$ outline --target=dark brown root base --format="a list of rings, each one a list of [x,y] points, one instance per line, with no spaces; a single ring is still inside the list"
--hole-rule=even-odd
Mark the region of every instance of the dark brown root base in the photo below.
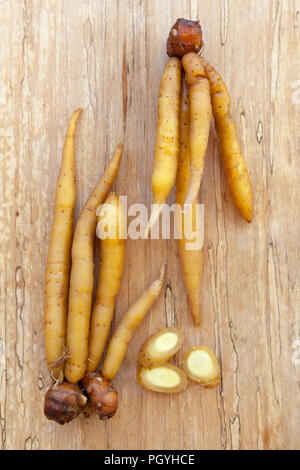
[[[115,414],[117,410],[118,406],[118,393],[113,387],[111,383],[99,374],[94,375],[92,374],[87,374],[82,380],[81,382],[89,398],[89,404],[95,411],[98,415],[100,419],[107,419],[112,418]]]
[[[45,396],[44,413],[47,418],[61,425],[68,423],[77,417],[83,410],[87,401],[87,397],[82,392],[80,388],[77,384],[71,384],[65,381],[60,384],[54,384],[47,392]]]
[[[168,39],[167,44],[167,54],[171,57],[175,56],[181,58],[186,54],[190,52],[194,52],[198,53],[202,49],[203,43],[202,34],[202,30],[199,21],[192,21],[181,18],[182,19],[178,19],[171,29]]]

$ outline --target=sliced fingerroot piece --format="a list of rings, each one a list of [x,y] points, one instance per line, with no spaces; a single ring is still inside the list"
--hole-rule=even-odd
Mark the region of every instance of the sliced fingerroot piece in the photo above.
[[[166,363],[166,364],[151,368],[147,368],[140,365],[137,370],[137,379],[140,385],[146,390],[164,393],[177,393],[182,391],[187,387],[188,381],[185,372],[181,369],[171,364]]]
[[[103,376],[109,380],[112,380],[118,372],[127,351],[129,344],[134,333],[154,303],[159,296],[163,286],[166,264],[164,263],[161,268],[160,273],[160,277],[150,285],[150,286],[142,295],[129,309],[124,315],[113,336],[110,342],[102,370]]]
[[[200,347],[196,347],[191,350],[185,354],[183,362],[183,368],[187,376],[192,380],[198,383],[205,388],[215,388],[219,386],[221,381],[221,371],[219,363],[217,358],[212,350],[207,347],[204,346]]]
[[[89,400],[89,404],[92,409],[96,412],[101,420],[105,419],[109,419],[113,417],[117,411],[118,405],[118,394],[117,392],[109,381],[105,379],[102,375],[98,374],[87,374],[82,380],[81,382],[88,396]]]
[[[54,421],[59,424],[63,425],[70,422],[81,414],[87,402],[87,398],[83,393],[78,385],[69,383],[65,381],[61,383],[52,385],[45,395],[44,413],[47,419]]]
[[[187,20],[183,18],[179,18],[176,22],[172,27],[167,41],[167,54],[171,57],[177,57],[182,58],[186,53],[192,52],[199,53],[203,46],[202,29],[199,21]]]
[[[166,363],[171,357],[175,355],[182,346],[184,340],[184,336],[182,330],[176,327],[168,327],[158,331],[147,340],[142,347],[138,357],[139,364],[143,366],[148,368],[160,365]]]
[[[248,223],[252,223],[254,210],[253,207],[253,193],[250,178],[245,160],[241,150],[238,138],[236,124],[230,113],[231,103],[231,98],[225,83],[220,75],[211,65],[207,60],[201,57],[200,60],[205,70],[206,75],[210,82],[212,106],[216,130],[220,145],[221,159],[232,198],[235,205],[243,217]]]
[[[190,184],[185,203],[188,209],[196,199],[199,192],[203,176],[205,159],[208,143],[211,119],[212,119],[212,109],[210,93],[210,85],[209,81],[206,77],[204,67],[201,62],[199,56],[195,53],[188,53],[182,59],[183,67],[186,73],[186,79],[188,87],[190,122],[190,130],[189,134],[190,140],[190,157],[191,167]]]

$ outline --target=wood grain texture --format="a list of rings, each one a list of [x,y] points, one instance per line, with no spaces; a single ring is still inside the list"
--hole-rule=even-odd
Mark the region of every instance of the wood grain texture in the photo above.
[[[299,449],[300,389],[300,366],[292,363],[294,341],[300,338],[299,227],[299,129],[300,107],[293,85],[300,77],[299,45],[300,41],[300,0],[293,0],[0,0],[0,88],[1,216],[0,413],[0,448],[8,449]],[[54,201],[54,193],[68,117],[77,106],[84,107],[77,137],[78,213],[103,170],[117,142],[124,139],[125,151],[115,189],[120,195],[128,195],[128,202],[152,202],[151,184],[159,79],[166,59],[165,43],[170,26],[181,16],[201,20],[206,45],[205,55],[224,76],[232,95],[232,108],[255,192],[255,220],[251,226],[246,225],[233,206],[220,164],[215,132],[212,128],[201,195],[205,208],[205,240],[202,294],[203,302],[202,328],[194,328],[187,306],[175,241],[128,241],[125,273],[117,304],[115,324],[125,310],[158,274],[161,259],[167,255],[168,263],[165,291],[136,334],[115,383],[120,393],[120,408],[115,418],[108,422],[81,418],[62,428],[45,420],[43,413],[43,398],[50,381],[46,367],[43,334],[43,284]],[[147,393],[138,386],[135,377],[135,364],[139,348],[149,335],[167,324],[184,328],[186,342],[174,362],[181,364],[183,353],[194,345],[205,344],[215,349],[221,360],[223,374],[222,387],[216,391],[204,391],[191,384],[186,392],[176,397]]]

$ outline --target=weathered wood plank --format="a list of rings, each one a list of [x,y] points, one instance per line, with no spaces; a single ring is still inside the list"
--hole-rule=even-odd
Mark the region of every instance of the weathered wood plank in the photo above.
[[[0,0],[1,23],[0,34],[0,117],[1,247],[0,384],[0,444],[2,449],[136,449],[299,449],[300,366],[292,362],[294,342],[300,339],[299,236],[299,128],[300,32],[300,0],[294,0],[127,0],[43,0]],[[201,19],[206,45],[205,54],[224,76],[232,94],[232,109],[255,190],[255,219],[251,227],[245,224],[234,209],[219,161],[218,143],[212,127],[201,198],[205,206],[205,238],[203,284],[203,323],[201,329],[194,329],[188,310],[174,241],[127,241],[126,270],[117,304],[115,325],[127,307],[156,276],[162,259],[168,258],[166,290],[136,334],[115,383],[120,393],[120,410],[113,420],[101,424],[95,417],[80,419],[62,428],[46,421],[43,415],[43,398],[50,381],[44,359],[43,320],[43,282],[51,222],[55,184],[68,117],[77,106],[84,107],[77,138],[78,214],[119,140],[125,140],[125,152],[115,189],[119,194],[128,196],[128,203],[145,202],[149,208],[152,199],[150,179],[152,170],[159,79],[166,59],[165,42],[171,24],[181,16]],[[174,360],[180,366],[184,351],[200,342],[215,348],[222,362],[223,378],[220,391],[203,391],[193,384],[180,396],[161,396],[143,391],[135,381],[135,362],[140,345],[153,332],[167,322],[183,327],[186,339],[184,349]]]

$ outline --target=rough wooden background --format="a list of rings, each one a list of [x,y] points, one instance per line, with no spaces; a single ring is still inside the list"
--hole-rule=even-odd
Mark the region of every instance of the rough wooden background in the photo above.
[[[1,231],[0,402],[0,446],[4,449],[269,449],[300,449],[300,370],[295,341],[300,339],[299,281],[300,239],[299,217],[300,197],[299,184],[300,44],[300,0],[0,0],[0,69]],[[168,32],[176,17],[201,19],[206,45],[205,54],[224,76],[232,93],[232,108],[255,191],[255,219],[251,227],[244,223],[233,207],[220,165],[215,133],[212,129],[201,198],[205,206],[205,240],[203,286],[203,326],[199,329],[194,328],[188,311],[175,241],[128,241],[126,268],[116,312],[117,321],[128,306],[158,274],[162,256],[168,256],[167,282],[164,293],[137,332],[115,384],[120,393],[120,408],[115,418],[109,422],[80,418],[64,428],[46,421],[43,415],[43,397],[50,382],[44,360],[43,317],[43,282],[52,216],[55,186],[68,117],[77,106],[84,107],[77,138],[78,213],[105,166],[117,142],[124,139],[125,152],[115,189],[122,195],[128,195],[129,202],[151,202],[150,176],[152,169],[158,89],[161,71],[166,60],[165,43]],[[184,350],[201,343],[215,348],[222,364],[223,376],[222,387],[216,391],[204,391],[192,383],[186,392],[174,397],[144,392],[135,381],[135,363],[139,348],[147,336],[167,323],[183,327],[186,339]],[[183,350],[175,360],[181,365]]]

